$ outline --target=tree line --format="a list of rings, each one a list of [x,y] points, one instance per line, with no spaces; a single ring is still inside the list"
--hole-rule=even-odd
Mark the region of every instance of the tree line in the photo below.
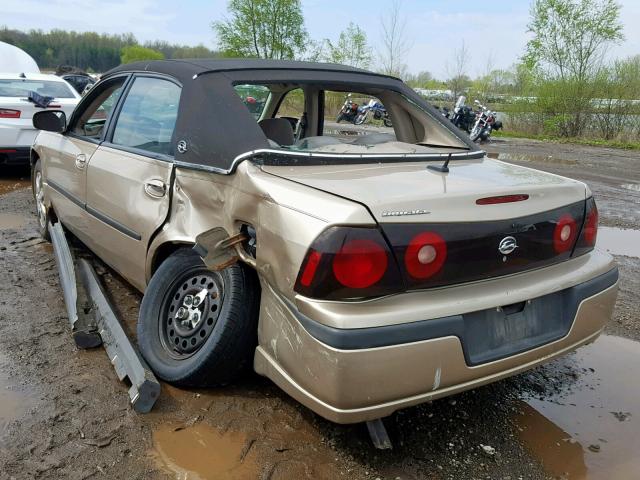
[[[220,56],[217,52],[202,45],[196,46],[177,45],[162,41],[147,42],[141,46],[133,34],[102,34],[94,32],[81,32],[58,30],[45,31],[39,30],[21,31],[4,27],[0,31],[0,41],[15,45],[30,54],[42,69],[55,69],[63,65],[70,65],[89,72],[104,72],[120,64],[138,60],[169,58],[215,58]]]

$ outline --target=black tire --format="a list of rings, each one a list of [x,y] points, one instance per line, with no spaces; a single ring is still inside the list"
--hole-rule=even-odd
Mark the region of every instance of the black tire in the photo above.
[[[43,239],[50,241],[48,226],[50,219],[50,213],[44,202],[43,177],[41,164],[41,160],[39,158],[31,168],[31,182],[32,190],[35,202],[36,212],[38,227],[38,232]]]
[[[355,125],[362,125],[365,121],[367,117],[367,115],[365,114],[360,114],[355,117],[354,122]]]
[[[241,264],[233,265],[220,272],[213,272],[207,269],[199,256],[190,249],[182,249],[173,254],[163,262],[152,277],[142,300],[137,327],[138,345],[143,356],[158,377],[175,385],[194,387],[207,387],[224,385],[238,378],[243,369],[252,362],[257,340],[257,328],[259,297],[259,285],[254,271]],[[187,313],[200,307],[200,319],[194,327],[191,312],[188,320],[179,321],[176,305],[182,305]],[[199,307],[184,307],[186,296],[207,290]]]
[[[393,127],[393,124],[390,118],[389,117],[385,117],[383,120],[383,122],[385,126],[390,128]]]
[[[337,116],[336,121],[336,123],[340,123],[344,118],[344,117],[343,113],[341,113]]]

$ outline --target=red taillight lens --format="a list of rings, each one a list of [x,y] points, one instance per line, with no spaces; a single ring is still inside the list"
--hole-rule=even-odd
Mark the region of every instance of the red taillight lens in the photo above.
[[[593,249],[596,243],[597,238],[598,220],[599,216],[596,204],[593,198],[589,198],[586,202],[585,218],[581,233],[572,256],[578,256],[587,253]]]
[[[313,242],[304,259],[295,286],[295,292],[313,298],[338,300],[381,296],[403,291],[405,287],[394,256],[379,228],[341,227],[331,227],[325,231]]]
[[[322,255],[321,253],[312,250],[309,254],[304,268],[302,274],[300,278],[300,282],[303,286],[308,287],[310,286],[314,278],[316,271],[321,259]]]
[[[571,215],[566,214],[561,216],[557,222],[554,230],[553,239],[554,248],[557,253],[564,253],[572,249],[578,234],[576,222]]]
[[[334,257],[332,266],[335,277],[342,285],[349,288],[360,289],[370,287],[379,281],[386,271],[388,263],[387,252],[388,250],[375,241],[364,239],[357,239],[346,243]]]
[[[587,245],[588,246],[595,246],[597,238],[599,216],[597,208],[595,202],[593,202],[591,210],[587,212],[587,214],[583,231],[582,237]]]
[[[0,118],[9,118],[16,119],[20,118],[21,114],[21,110],[7,109],[0,109]]]
[[[404,261],[407,271],[414,279],[426,279],[431,277],[440,271],[445,262],[447,254],[447,246],[445,241],[439,234],[432,232],[425,232],[417,235],[410,241],[405,252]]]

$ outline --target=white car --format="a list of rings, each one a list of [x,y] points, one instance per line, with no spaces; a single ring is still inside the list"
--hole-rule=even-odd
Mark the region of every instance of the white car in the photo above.
[[[30,148],[34,141],[38,132],[33,126],[32,119],[34,113],[45,110],[63,110],[68,119],[81,97],[66,81],[54,75],[27,73],[20,74],[0,73],[0,164],[29,164]],[[54,98],[49,105],[45,108],[36,105],[33,101],[29,100],[30,92],[34,92],[41,96]]]

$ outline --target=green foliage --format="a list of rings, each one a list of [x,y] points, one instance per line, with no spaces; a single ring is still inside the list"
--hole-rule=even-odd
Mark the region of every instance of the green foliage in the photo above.
[[[334,44],[329,40],[325,40],[327,48],[327,53],[323,59],[328,62],[347,65],[359,68],[368,68],[372,60],[372,52],[367,43],[367,37],[365,31],[351,21],[346,29],[340,33],[338,41]]]
[[[121,52],[121,63],[124,64],[130,63],[138,61],[149,60],[161,60],[165,58],[162,53],[152,49],[138,45],[131,45],[123,48]]]
[[[407,84],[413,88],[434,89],[439,89],[443,88],[443,82],[435,79],[431,73],[427,71],[422,71],[415,74],[410,74],[406,75],[404,80]]]
[[[601,76],[603,55],[608,47],[623,40],[622,27],[620,20],[620,5],[614,0],[535,0],[532,6],[529,30],[533,35],[527,46],[525,61],[526,68],[535,79],[533,90],[537,99],[536,108],[544,125],[544,131],[567,137],[576,137],[582,134],[592,120],[591,112],[597,89],[597,78]]]
[[[201,58],[221,58],[219,52],[214,51],[202,45],[193,46],[189,46],[170,44],[164,41],[156,41],[152,42],[147,42],[143,45],[146,47],[162,53],[166,59],[172,59]]]
[[[614,148],[629,150],[640,150],[640,142],[626,141],[614,141],[598,139],[572,138],[563,138],[550,135],[540,134],[533,134],[527,131],[507,130],[499,130],[492,133],[493,137],[514,138],[521,138],[534,139],[548,142],[552,142],[566,144],[573,144]]]
[[[528,27],[533,36],[527,45],[526,62],[531,69],[539,68],[555,77],[585,81],[597,70],[602,54],[610,44],[618,43],[623,40],[623,27],[620,21],[620,5],[614,0],[534,0],[531,10],[531,20]]]
[[[300,0],[229,0],[227,9],[231,17],[223,21],[214,22],[212,27],[217,34],[219,46],[225,56],[230,57],[254,57],[272,59],[294,59],[299,53],[304,51],[308,36],[305,28]]]

